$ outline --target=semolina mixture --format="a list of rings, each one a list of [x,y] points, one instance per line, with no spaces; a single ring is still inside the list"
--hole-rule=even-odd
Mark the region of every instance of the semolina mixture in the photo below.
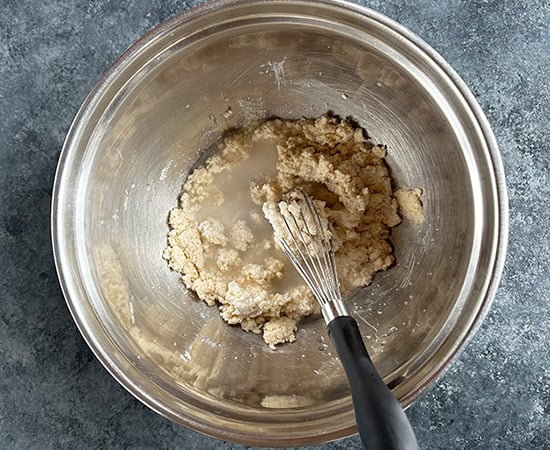
[[[394,193],[388,168],[384,160],[386,149],[369,141],[364,131],[348,122],[325,114],[317,119],[269,120],[255,127],[241,130],[227,136],[216,153],[190,175],[184,184],[178,207],[169,212],[168,245],[163,255],[172,269],[180,273],[185,284],[210,306],[217,306],[224,321],[254,333],[262,333],[266,343],[274,349],[277,344],[294,341],[298,322],[303,318],[320,311],[314,297],[274,241],[272,228],[262,211],[268,211],[290,191],[299,189],[314,198],[316,206],[331,224],[338,272],[343,295],[370,283],[375,272],[387,269],[393,262],[392,248],[388,241],[391,228],[399,224],[397,194],[406,204],[400,208],[411,213],[418,222],[423,218],[419,190],[407,190],[400,194]]]

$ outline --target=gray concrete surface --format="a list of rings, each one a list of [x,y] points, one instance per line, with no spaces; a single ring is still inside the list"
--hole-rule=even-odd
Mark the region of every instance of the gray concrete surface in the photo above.
[[[0,449],[154,448],[159,449],[240,449],[244,447],[208,438],[176,425],[147,409],[114,381],[93,356],[73,324],[57,283],[50,242],[49,212],[54,172],[64,136],[81,102],[101,74],[133,40],[163,20],[198,2],[169,0],[71,1],[55,0],[1,0],[0,5]],[[445,376],[407,412],[425,449],[550,449],[550,366],[549,225],[550,99],[548,77],[550,62],[550,6],[547,0],[419,1],[374,0],[361,2],[399,21],[432,45],[458,72],[476,96],[492,124],[503,155],[509,190],[511,211],[509,252],[503,279],[490,314],[473,340]],[[314,447],[320,449],[346,449],[361,448],[357,436],[342,441]]]

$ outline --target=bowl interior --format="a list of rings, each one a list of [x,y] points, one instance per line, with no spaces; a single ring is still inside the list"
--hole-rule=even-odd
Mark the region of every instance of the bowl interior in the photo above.
[[[377,368],[404,404],[409,404],[447,363],[468,334],[485,303],[487,286],[494,262],[495,200],[493,170],[482,132],[463,96],[438,63],[376,15],[320,5],[285,10],[276,1],[261,14],[245,4],[228,17],[226,9],[214,9],[193,19],[177,18],[129,52],[101,83],[78,120],[65,149],[59,188],[57,232],[66,242],[58,257],[72,263],[72,272],[60,262],[69,304],[87,340],[112,373],[147,404],[177,421],[210,434],[243,442],[277,443],[324,440],[353,433],[354,421],[346,379],[328,339],[322,319],[314,316],[301,324],[296,343],[270,350],[259,337],[223,323],[216,309],[207,307],[182,285],[161,256],[166,243],[168,211],[175,206],[183,183],[192,168],[207,155],[226,132],[271,117],[316,117],[328,111],[354,120],[366,129],[374,142],[388,144],[388,161],[397,187],[422,187],[426,221],[417,227],[406,220],[391,235],[397,263],[346,302],[356,318]]]

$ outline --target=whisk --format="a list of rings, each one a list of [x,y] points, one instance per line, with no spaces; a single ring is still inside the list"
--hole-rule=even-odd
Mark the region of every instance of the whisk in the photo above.
[[[358,429],[363,444],[368,450],[417,449],[418,445],[413,430],[400,404],[378,374],[367,352],[355,319],[349,315],[342,300],[336,268],[332,235],[326,218],[319,215],[311,198],[299,190],[290,194],[288,201],[283,201],[264,210],[274,229],[275,238],[313,293],[320,305],[323,318],[327,326],[329,335],[336,349],[345,370],[350,386]]]

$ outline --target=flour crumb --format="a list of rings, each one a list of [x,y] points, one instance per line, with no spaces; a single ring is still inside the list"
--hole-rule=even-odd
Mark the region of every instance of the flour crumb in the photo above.
[[[315,403],[315,399],[313,398],[300,395],[293,394],[291,395],[268,395],[261,399],[261,406],[265,408],[273,409],[290,408],[296,408],[309,406]]]
[[[399,210],[402,215],[416,225],[422,224],[425,219],[423,207],[421,199],[422,194],[422,190],[418,188],[403,188],[396,190],[394,194],[399,205]]]
[[[294,342],[296,338],[294,333],[297,329],[297,324],[295,320],[283,316],[272,320],[264,325],[264,340],[273,350],[276,349],[275,345],[286,342]]]
[[[230,232],[233,245],[238,250],[245,252],[253,241],[254,237],[253,233],[244,220],[238,220],[232,227]]]
[[[225,228],[223,223],[218,219],[212,218],[208,218],[199,224],[198,228],[204,241],[208,242],[214,245],[223,247],[227,245],[228,239],[225,233]]]
[[[217,254],[216,263],[217,267],[222,271],[225,272],[238,265],[242,262],[236,249],[220,249]]]

